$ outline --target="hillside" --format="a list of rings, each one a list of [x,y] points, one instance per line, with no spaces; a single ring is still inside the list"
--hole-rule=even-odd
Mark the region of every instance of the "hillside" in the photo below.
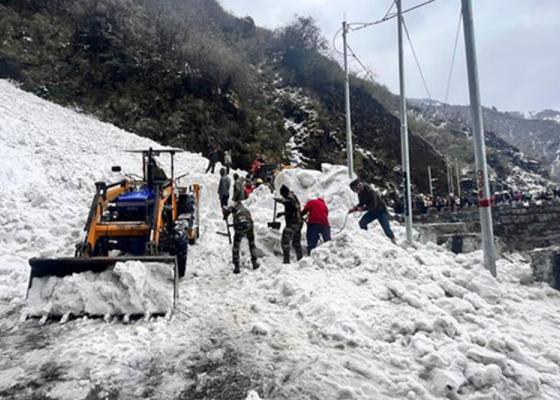
[[[273,32],[255,26],[251,18],[236,18],[226,13],[215,0],[124,1],[110,0],[60,0],[45,2],[25,0],[1,0],[0,6],[0,78],[10,78],[22,83],[22,88],[50,100],[82,110],[125,129],[170,145],[176,145],[206,154],[210,138],[214,137],[222,150],[233,148],[235,165],[246,169],[256,153],[264,153],[270,161],[301,160],[309,167],[318,169],[323,162],[343,162],[345,155],[344,113],[342,72],[338,64],[326,55],[326,43],[311,18],[296,18],[292,24]],[[400,136],[398,119],[381,104],[380,99],[391,95],[381,86],[355,78],[353,82],[352,98],[357,170],[361,176],[381,186],[395,189],[400,182]],[[424,171],[426,165],[443,166],[441,155],[429,144],[413,133],[411,140],[413,169]],[[412,177],[420,190],[427,191],[428,183],[424,173]],[[435,168],[436,173],[443,179],[442,168]]]
[[[555,319],[560,308],[560,294],[546,285],[531,282],[530,266],[514,253],[498,261],[498,279],[494,279],[480,264],[481,254],[455,255],[435,245],[394,246],[376,225],[369,231],[360,231],[352,218],[341,233],[345,212],[355,200],[344,167],[326,165],[323,171],[292,169],[280,175],[278,183],[287,183],[303,201],[321,192],[330,208],[335,240],[320,246],[310,257],[282,266],[279,254],[279,233],[266,228],[272,214],[273,196],[263,185],[246,203],[254,216],[258,246],[264,254],[259,271],[244,267],[240,276],[232,275],[228,240],[215,232],[224,229],[216,193],[217,177],[204,174],[206,159],[188,152],[177,156],[176,172],[187,172],[186,181],[203,184],[202,235],[198,244],[190,248],[187,276],[180,284],[180,302],[173,318],[127,323],[87,319],[41,325],[36,321],[17,322],[26,309],[25,294],[29,270],[26,259],[38,255],[71,255],[87,213],[95,181],[114,178],[109,166],[119,163],[125,171],[138,171],[139,159],[124,149],[160,145],[105,123],[45,101],[0,80],[0,169],[3,198],[0,208],[0,399],[90,400],[139,398],[184,400],[189,399],[248,400],[269,399],[368,399],[523,398],[556,399],[560,394],[558,378],[560,367],[559,327]],[[402,243],[405,230],[396,223],[397,240]]]
[[[558,123],[560,113],[550,110],[530,115],[526,118],[522,113],[501,112],[493,108],[483,107],[484,126],[487,133],[487,144],[491,150],[501,150],[510,154],[506,155],[513,164],[521,167],[525,170],[547,176],[560,183],[560,123]],[[470,109],[465,106],[459,106],[425,100],[417,100],[413,102],[415,109],[427,119],[438,125],[444,125],[453,130],[464,132],[468,131],[471,119]],[[490,166],[494,164],[490,159]]]

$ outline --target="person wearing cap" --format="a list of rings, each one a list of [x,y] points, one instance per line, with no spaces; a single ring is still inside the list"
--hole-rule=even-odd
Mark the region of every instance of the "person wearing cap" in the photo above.
[[[375,220],[378,220],[386,236],[391,240],[393,244],[396,244],[395,237],[391,229],[388,212],[385,203],[377,192],[369,185],[357,179],[350,183],[351,190],[358,194],[359,202],[356,206],[350,209],[349,213],[360,211],[365,211],[359,222],[360,229],[367,230],[368,225]]]
[[[227,221],[229,214],[233,214],[234,237],[233,242],[232,256],[234,267],[233,273],[236,274],[240,273],[240,262],[239,258],[240,249],[240,245],[243,238],[247,237],[249,244],[249,248],[254,271],[260,267],[257,261],[256,251],[254,230],[252,217],[250,211],[239,202],[237,202],[229,207],[222,207],[224,217]]]
[[[322,198],[316,198],[308,201],[302,211],[302,216],[309,214],[307,222],[307,243],[308,253],[310,254],[311,250],[316,247],[320,236],[324,242],[331,240],[331,231],[328,216],[328,208],[325,202]]]
[[[301,213],[301,208],[300,203],[295,194],[291,192],[287,186],[282,185],[280,189],[281,198],[275,198],[276,201],[284,205],[284,212],[276,214],[279,217],[284,216],[285,218],[286,225],[282,233],[281,241],[281,245],[283,253],[283,260],[284,264],[290,264],[290,245],[293,245],[296,252],[297,261],[303,257],[303,253],[301,243],[301,231],[303,224],[303,219]]]

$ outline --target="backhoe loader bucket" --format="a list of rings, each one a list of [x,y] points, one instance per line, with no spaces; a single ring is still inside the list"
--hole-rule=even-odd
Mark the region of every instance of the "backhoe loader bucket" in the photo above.
[[[26,298],[28,303],[28,316],[39,317],[43,319],[56,318],[66,319],[83,315],[108,318],[117,316],[125,319],[161,315],[170,315],[176,306],[178,298],[178,269],[177,258],[173,256],[129,256],[125,257],[77,257],[55,258],[33,258],[29,260],[31,271]],[[169,283],[173,286],[172,296],[166,295]]]

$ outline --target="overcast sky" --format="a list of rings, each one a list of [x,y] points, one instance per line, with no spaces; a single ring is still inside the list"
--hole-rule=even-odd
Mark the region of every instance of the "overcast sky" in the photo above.
[[[560,110],[560,0],[473,0],[473,5],[482,99],[483,104],[497,107],[501,110],[538,111],[547,108]],[[325,37],[331,43],[335,33],[339,28],[344,15],[348,22],[364,22],[376,20],[384,16],[392,0],[220,0],[224,7],[238,16],[250,15],[258,25],[274,29],[285,25],[294,19],[294,15],[311,16],[315,18]],[[433,99],[444,100],[460,9],[460,0],[437,0],[426,6],[405,15],[405,20],[427,81],[428,88]],[[349,43],[359,57],[374,73],[376,80],[388,86],[394,93],[398,93],[398,67],[396,29],[396,19],[349,34]],[[468,98],[463,37],[461,31],[448,102],[455,104],[467,104]],[[421,80],[410,49],[405,45],[407,97],[428,98]],[[404,9],[423,2],[423,0],[402,0]],[[361,72],[359,65],[353,62],[352,69],[356,72]],[[340,37],[336,46],[342,49]]]

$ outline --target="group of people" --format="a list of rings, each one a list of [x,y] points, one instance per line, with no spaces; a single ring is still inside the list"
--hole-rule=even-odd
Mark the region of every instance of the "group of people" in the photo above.
[[[281,235],[281,244],[284,265],[290,263],[290,253],[292,246],[295,251],[296,259],[300,260],[303,256],[301,241],[303,225],[307,222],[307,251],[309,255],[317,246],[320,240],[326,242],[331,240],[331,229],[329,221],[329,209],[324,199],[320,197],[309,200],[302,209],[299,199],[286,185],[282,185],[279,190],[280,196],[273,200],[279,204],[283,205],[284,211],[277,213],[275,217],[284,217],[285,225]],[[234,177],[232,205],[228,205],[231,182],[224,167],[222,167],[218,193],[225,221],[232,214],[234,233],[232,255],[234,274],[240,273],[240,246],[242,239],[247,237],[253,269],[259,268],[256,252],[253,220],[250,211],[244,206],[243,201],[247,198],[243,189],[243,179],[235,172]],[[385,234],[392,242],[396,243],[390,224],[386,206],[380,195],[369,184],[357,179],[351,182],[350,187],[358,196],[358,204],[350,209],[347,213],[364,212],[359,222],[360,228],[366,230],[373,221],[378,220]]]
[[[219,160],[219,149],[213,137],[210,137],[208,143],[208,149],[207,153],[208,161],[208,165],[206,171],[206,173],[210,172],[214,175],[215,171],[216,164]],[[231,150],[224,150],[223,163],[227,174],[229,174],[232,163],[232,155]]]
[[[460,209],[478,206],[477,193],[473,192],[468,195],[458,196],[452,193],[446,196],[428,196],[421,193],[415,196],[413,206],[416,211],[423,214],[428,212],[429,210],[434,209],[440,212],[443,210],[455,211]],[[506,190],[494,193],[490,198],[492,205],[509,204],[523,204],[528,205],[535,202],[553,200],[560,197],[560,188],[555,188],[533,194],[516,190]]]

